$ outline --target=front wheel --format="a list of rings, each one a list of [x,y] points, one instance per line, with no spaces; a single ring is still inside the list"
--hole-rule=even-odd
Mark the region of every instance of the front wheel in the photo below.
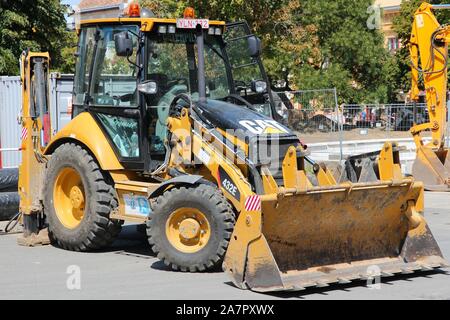
[[[149,242],[159,259],[174,270],[195,272],[215,269],[221,264],[227,249],[235,223],[235,216],[232,208],[225,197],[215,187],[204,185],[188,187],[182,187],[171,189],[158,198],[152,207],[153,211],[151,218],[147,223],[147,233]]]

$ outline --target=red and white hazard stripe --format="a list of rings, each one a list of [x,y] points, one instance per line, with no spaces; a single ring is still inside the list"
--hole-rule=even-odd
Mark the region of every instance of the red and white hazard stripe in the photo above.
[[[245,206],[246,211],[257,211],[261,210],[261,197],[256,195],[257,196],[251,196],[246,199]]]
[[[28,129],[24,127],[23,126],[21,136],[21,140],[23,140],[27,139],[28,135]]]

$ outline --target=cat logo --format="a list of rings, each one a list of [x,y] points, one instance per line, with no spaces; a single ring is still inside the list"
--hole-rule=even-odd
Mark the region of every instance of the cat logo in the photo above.
[[[274,120],[243,120],[239,122],[239,123],[249,131],[254,134],[260,135],[263,134],[289,134],[289,131],[280,124]]]

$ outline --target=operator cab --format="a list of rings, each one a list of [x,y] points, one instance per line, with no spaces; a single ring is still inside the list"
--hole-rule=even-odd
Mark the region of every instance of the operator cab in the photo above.
[[[269,88],[267,77],[260,58],[261,45],[259,39],[252,34],[246,23],[235,23],[227,25],[223,22],[204,19],[196,19],[193,9],[187,8],[184,19],[157,19],[147,12],[142,16],[138,6],[132,5],[127,18],[83,21],[81,27],[73,103],[75,116],[82,112],[90,112],[96,120],[108,138],[123,166],[128,169],[149,172],[153,172],[163,163],[166,156],[167,121],[169,114],[169,108],[179,94],[186,94],[192,102],[199,101],[203,93],[206,99],[227,102],[251,109],[270,117],[276,117],[272,94]],[[203,54],[199,58],[198,41],[199,34],[203,40],[199,44],[204,47]],[[204,68],[204,72],[199,80],[199,67]],[[199,92],[204,82],[205,93]]]

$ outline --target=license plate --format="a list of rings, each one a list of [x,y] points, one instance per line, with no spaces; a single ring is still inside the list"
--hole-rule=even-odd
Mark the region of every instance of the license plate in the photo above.
[[[149,202],[147,198],[143,196],[124,195],[123,197],[125,204],[125,215],[143,216],[147,217],[150,215],[151,211]]]
[[[182,29],[196,29],[197,25],[202,25],[200,26],[204,29],[208,29],[209,27],[209,20],[207,19],[177,19],[177,28]]]

